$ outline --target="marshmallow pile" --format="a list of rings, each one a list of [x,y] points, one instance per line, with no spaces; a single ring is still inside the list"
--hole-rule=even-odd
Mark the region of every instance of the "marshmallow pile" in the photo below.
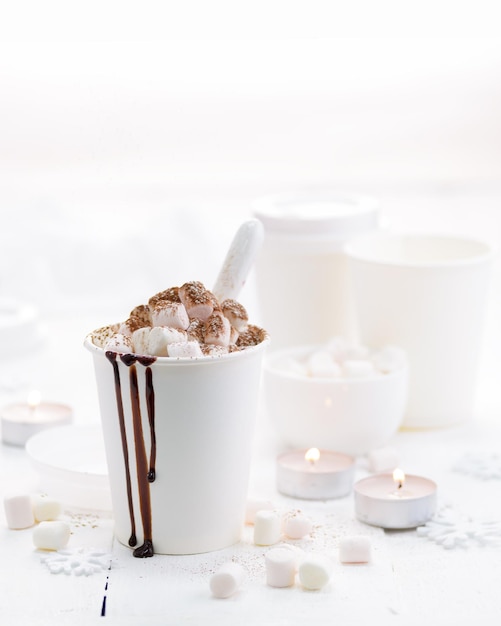
[[[350,342],[342,337],[335,337],[323,346],[318,347],[301,356],[284,358],[275,366],[280,370],[303,377],[320,378],[362,378],[385,375],[389,374],[406,366],[407,362],[405,352],[397,346],[386,346],[377,351],[370,351],[368,347]]]
[[[248,315],[244,307],[238,302],[232,299],[227,299],[221,302],[199,281],[190,281],[179,287],[172,287],[151,297],[147,303],[134,308],[125,322],[101,328],[92,334],[93,343],[107,351],[164,357],[190,357],[217,356],[246,349],[262,342],[268,336],[264,330],[248,323]]]

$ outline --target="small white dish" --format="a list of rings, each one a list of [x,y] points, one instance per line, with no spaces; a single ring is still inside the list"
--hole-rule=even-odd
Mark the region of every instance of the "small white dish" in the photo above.
[[[408,390],[408,366],[404,364],[388,374],[379,372],[363,377],[314,377],[282,368],[281,364],[292,359],[305,360],[316,346],[303,346],[272,352],[264,361],[264,399],[268,418],[273,425],[282,444],[294,448],[306,448],[315,447],[335,451],[354,456],[362,455],[387,443],[401,425],[406,407]]]
[[[31,437],[26,444],[26,451],[33,466],[40,478],[40,489],[59,501],[67,507],[103,511],[111,511],[111,499],[103,437],[100,425],[66,425],[45,430]]]

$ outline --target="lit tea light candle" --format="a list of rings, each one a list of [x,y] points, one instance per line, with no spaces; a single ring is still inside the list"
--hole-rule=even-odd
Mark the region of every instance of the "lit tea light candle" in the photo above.
[[[31,391],[25,403],[19,403],[8,405],[0,410],[2,437],[3,442],[11,445],[24,446],[27,440],[33,435],[47,428],[67,424],[72,421],[72,408],[66,405],[57,403],[42,402],[39,391]]]
[[[437,485],[431,480],[423,477],[412,475],[405,475],[401,469],[397,468],[392,474],[377,474],[361,480],[354,485],[355,505],[355,511],[358,519],[369,524],[388,529],[399,529],[414,528],[427,522],[435,514],[437,499]]]
[[[277,488],[279,492],[285,495],[297,498],[316,500],[339,498],[348,495],[352,489],[354,470],[354,457],[336,452],[312,448],[308,450],[298,450],[284,453],[277,458]]]

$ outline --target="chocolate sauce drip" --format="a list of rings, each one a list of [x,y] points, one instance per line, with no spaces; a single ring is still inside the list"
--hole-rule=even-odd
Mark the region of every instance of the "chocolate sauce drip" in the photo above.
[[[131,363],[129,373],[130,393],[136,456],[136,465],[140,508],[143,528],[144,544],[134,551],[134,556],[141,558],[153,556],[152,529],[150,490],[148,479],[148,462],[143,434],[137,373],[135,363]]]
[[[151,368],[147,367],[145,372],[146,386],[146,400],[150,430],[151,447],[150,450],[150,458],[148,476],[148,481],[151,483],[155,481],[156,475],[156,443],[155,420],[155,398],[153,382],[153,376]]]
[[[154,552],[153,545],[151,540],[145,540],[145,542],[140,546],[133,551],[133,556],[139,558],[146,558],[154,556]]]
[[[115,391],[122,446],[126,479],[126,487],[129,512],[131,524],[131,534],[128,542],[131,547],[137,545],[137,541],[136,532],[131,483],[129,456],[124,414],[122,398],[120,375],[118,365],[116,361],[117,355],[114,351],[106,351],[106,357],[113,366],[115,385]]]
[[[152,365],[156,360],[156,356],[141,355],[131,354],[127,354],[121,354],[120,358],[125,365],[130,366],[137,362],[146,367]]]

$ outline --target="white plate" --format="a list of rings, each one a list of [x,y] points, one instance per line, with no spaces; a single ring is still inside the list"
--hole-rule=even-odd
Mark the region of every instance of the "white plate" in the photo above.
[[[111,502],[104,444],[100,425],[66,425],[45,430],[31,437],[26,444],[26,451],[32,464],[40,478],[40,488],[51,496],[59,500],[68,507],[105,511],[111,511]]]

